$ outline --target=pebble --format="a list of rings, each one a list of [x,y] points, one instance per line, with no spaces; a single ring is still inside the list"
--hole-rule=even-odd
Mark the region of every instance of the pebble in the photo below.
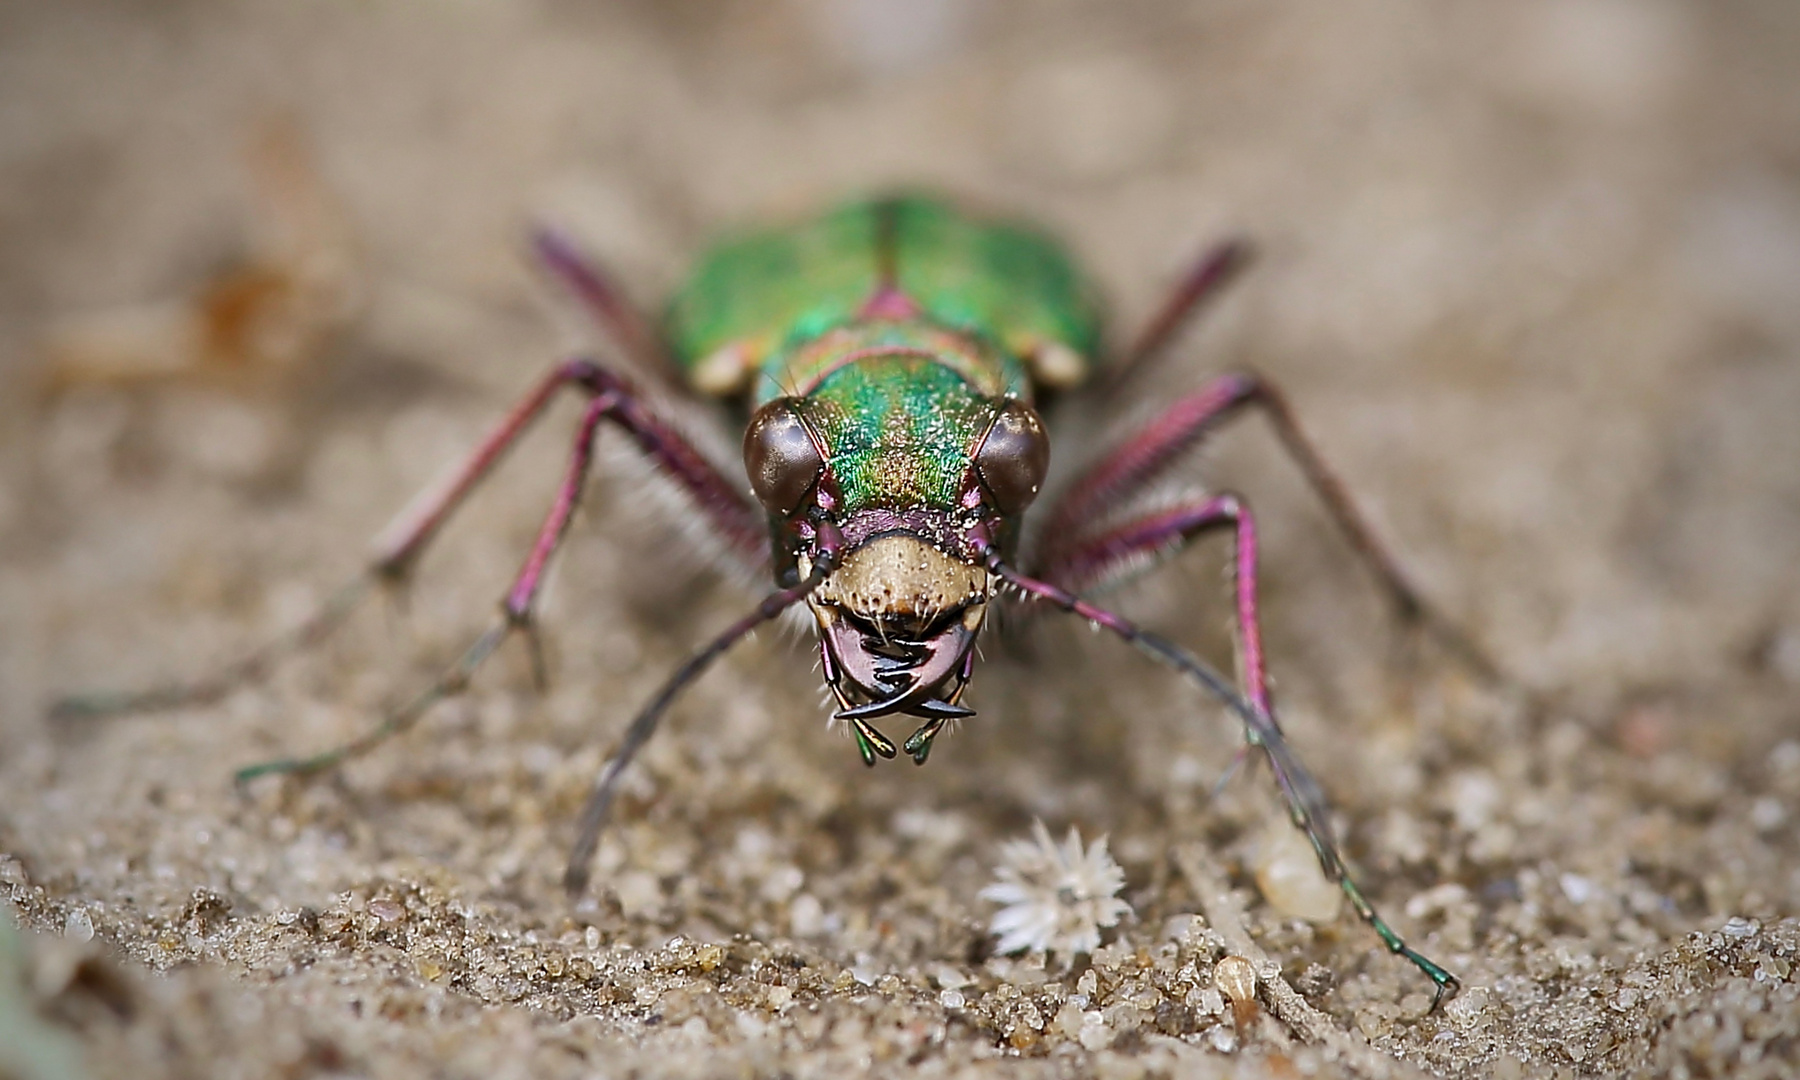
[[[1078,1038],[1084,1021],[1084,1014],[1081,1006],[1070,1000],[1061,1006],[1053,1020],[1054,1029],[1069,1038]]]
[[[1752,805],[1750,816],[1751,823],[1760,833],[1770,833],[1779,829],[1786,819],[1786,811],[1780,800],[1773,797],[1766,796],[1757,799]]]
[[[1273,818],[1257,840],[1252,869],[1258,887],[1265,900],[1281,915],[1314,923],[1327,923],[1336,919],[1342,902],[1341,889],[1324,877],[1309,841],[1284,818]]]
[[[1596,897],[1599,891],[1592,881],[1580,875],[1572,873],[1563,873],[1559,879],[1559,885],[1569,901],[1577,905],[1583,905]]]
[[[812,937],[821,934],[826,926],[822,904],[809,893],[801,893],[792,900],[789,909],[790,932],[797,937]]]
[[[66,938],[79,943],[88,943],[96,935],[90,916],[84,909],[77,908],[70,911],[66,916],[63,931]]]
[[[1489,990],[1479,986],[1466,988],[1444,1006],[1444,1015],[1459,1027],[1467,1028],[1475,1024],[1487,1009],[1490,997]]]
[[[1089,1051],[1101,1050],[1111,1045],[1114,1034],[1107,1024],[1103,1015],[1097,1011],[1091,1011],[1084,1014],[1077,1038],[1081,1045]]]
[[[1214,985],[1233,1005],[1254,1000],[1256,990],[1257,978],[1254,967],[1248,959],[1238,956],[1228,956],[1219,960],[1214,969]]]

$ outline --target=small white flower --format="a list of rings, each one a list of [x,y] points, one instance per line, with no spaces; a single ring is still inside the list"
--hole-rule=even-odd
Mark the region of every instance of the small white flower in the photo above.
[[[1108,853],[1106,836],[1084,849],[1078,830],[1072,827],[1059,847],[1041,820],[1035,820],[1032,839],[1003,843],[997,882],[981,890],[980,897],[1003,905],[990,922],[990,932],[1001,937],[997,947],[1000,954],[1027,951],[1055,952],[1066,958],[1098,948],[1101,928],[1113,926],[1132,909],[1116,895],[1125,883],[1124,872]]]

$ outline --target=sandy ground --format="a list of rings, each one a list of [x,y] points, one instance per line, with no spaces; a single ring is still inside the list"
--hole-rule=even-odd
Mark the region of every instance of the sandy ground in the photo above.
[[[57,1039],[79,1039],[89,1076],[1147,1075],[1794,1076],[1800,1051],[1800,121],[1800,9],[1783,0],[1425,3],[512,3],[8,4],[0,14],[0,886],[25,934],[0,952],[0,1030],[22,1031],[0,1076],[59,1075]],[[1288,730],[1325,781],[1369,893],[1415,944],[1463,976],[1463,994],[1431,1014],[1427,983],[1347,914],[1312,925],[1262,899],[1249,869],[1276,802],[1263,769],[1206,798],[1237,737],[1216,708],[1115,644],[1050,618],[990,643],[970,700],[981,711],[928,764],[863,769],[848,742],[825,731],[812,655],[794,635],[762,634],[695,686],[632,775],[589,900],[571,906],[557,883],[579,801],[627,717],[689,649],[748,605],[754,589],[713,569],[613,440],[543,619],[553,684],[540,694],[516,645],[408,736],[315,783],[231,786],[234,766],[344,740],[424,681],[484,624],[555,486],[573,407],[558,409],[425,560],[407,598],[370,606],[333,641],[218,702],[107,724],[47,724],[55,695],[205,672],[300,619],[356,566],[366,540],[555,357],[598,339],[521,254],[529,221],[560,221],[654,305],[717,230],[893,183],[928,184],[1035,218],[1070,239],[1129,328],[1206,240],[1237,232],[1261,245],[1256,268],[1127,399],[1055,415],[1059,471],[1212,370],[1250,364],[1273,376],[1426,589],[1534,693],[1493,693],[1399,630],[1264,428],[1250,421],[1208,455],[1208,478],[1248,492],[1263,515],[1270,646]],[[1110,836],[1136,915],[1075,965],[993,956],[981,887],[1033,818]],[[152,387],[75,374],[45,390],[53,349],[169,353],[188,302],[249,266],[317,272],[265,343]],[[1221,553],[1208,547],[1115,594],[1131,614],[1229,664]],[[1240,1029],[1212,987],[1216,960],[1261,952],[1283,973]],[[286,124],[291,154],[261,197],[245,149]]]

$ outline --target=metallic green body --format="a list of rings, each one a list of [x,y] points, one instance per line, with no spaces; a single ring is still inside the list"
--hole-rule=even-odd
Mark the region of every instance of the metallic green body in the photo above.
[[[893,285],[915,301],[932,323],[979,336],[1016,357],[1026,356],[1039,341],[1056,340],[1086,357],[1094,354],[1100,329],[1091,289],[1056,241],[1026,227],[971,218],[945,202],[920,196],[855,202],[797,227],[753,233],[716,247],[704,256],[670,307],[667,335],[684,369],[731,343],[745,343],[766,372],[778,368],[786,351],[852,319],[890,271]],[[777,392],[772,385],[758,387],[759,401]]]
[[[968,217],[941,200],[905,197],[853,203],[797,227],[748,235],[707,253],[669,309],[668,338],[683,372],[698,388],[708,389],[703,371],[716,357],[743,364],[751,407],[781,396],[803,397],[848,511],[879,507],[953,509],[974,449],[1003,397],[1033,399],[1030,357],[1049,346],[1088,361],[1098,345],[1099,323],[1092,291],[1056,242],[1026,228]]]

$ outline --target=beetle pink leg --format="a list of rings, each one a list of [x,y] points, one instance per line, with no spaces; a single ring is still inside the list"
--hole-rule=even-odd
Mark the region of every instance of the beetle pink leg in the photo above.
[[[323,640],[346,620],[376,579],[402,580],[446,522],[562,389],[576,386],[606,405],[598,418],[591,406],[565,484],[516,587],[508,596],[508,616],[524,626],[539,577],[574,508],[591,452],[592,427],[603,417],[617,422],[652,461],[691,497],[729,551],[752,568],[767,565],[767,531],[758,509],[682,436],[646,408],[623,379],[588,360],[570,360],[554,367],[456,468],[417,497],[376,539],[374,557],[365,571],[333,593],[321,609],[300,626],[211,677],[185,684],[120,694],[80,695],[53,704],[51,714],[59,718],[139,712],[214,701],[241,685],[264,676],[278,659]]]
[[[1345,865],[1330,825],[1328,805],[1322,788],[1290,747],[1268,703],[1255,601],[1255,532],[1249,510],[1235,496],[1223,495],[1130,524],[1081,549],[1089,558],[1069,563],[1103,570],[1136,553],[1180,541],[1208,527],[1235,522],[1238,531],[1237,574],[1238,618],[1247,693],[1241,695],[1201,660],[1164,637],[1142,629],[1116,613],[1083,600],[1073,589],[1049,577],[1034,578],[1009,567],[989,540],[981,543],[987,568],[1027,598],[1052,604],[1116,635],[1154,659],[1180,672],[1226,705],[1245,725],[1246,741],[1268,760],[1292,822],[1308,838],[1325,877],[1340,886],[1361,919],[1371,925],[1389,951],[1406,958],[1431,978],[1436,988],[1432,1009],[1461,986],[1457,977],[1407,944],[1377,912]]]
[[[621,379],[599,368],[586,384],[596,393],[583,416],[564,481],[532,549],[503,605],[507,616],[515,622],[528,621],[546,566],[560,543],[580,499],[591,460],[598,427],[603,420],[617,424],[661,471],[673,478],[712,522],[712,534],[749,567],[764,571],[768,560],[768,528],[761,512],[704,457],[687,440],[648,409]]]
[[[373,560],[362,572],[333,592],[324,604],[299,626],[212,675],[190,682],[132,692],[75,695],[55,702],[50,711],[52,718],[63,719],[153,711],[216,701],[238,687],[266,676],[276,662],[325,639],[361,604],[373,579],[402,580],[447,519],[564,386],[585,380],[597,369],[586,361],[569,361],[557,366],[544,376],[452,473],[419,494],[375,539]]]
[[[692,497],[700,510],[712,518],[715,530],[733,551],[754,565],[766,560],[766,526],[747,498],[684,438],[647,409],[623,378],[587,360],[572,360],[556,366],[452,473],[423,493],[377,538],[374,570],[386,576],[403,576],[446,520],[498,462],[562,387],[575,385],[591,395],[613,396],[612,416],[654,462]]]
[[[621,426],[656,464],[675,478],[703,508],[709,509],[723,538],[742,548],[766,539],[747,504],[689,444],[647,410],[621,381],[605,370],[589,364],[577,381],[595,394],[583,414],[563,482],[533,545],[503,601],[501,621],[478,637],[457,661],[421,693],[358,739],[305,759],[283,759],[249,767],[239,772],[239,781],[270,773],[312,773],[333,767],[409,729],[438,701],[461,692],[473,675],[515,629],[532,634],[535,607],[546,570],[564,538],[586,484],[600,425],[607,420]],[[542,670],[533,637],[534,675],[542,682]],[[458,500],[469,484],[454,485]],[[732,506],[741,506],[742,514],[730,513]],[[478,477],[486,465],[470,473]]]
[[[1164,350],[1177,334],[1209,300],[1234,279],[1250,261],[1252,250],[1248,243],[1238,238],[1214,245],[1204,253],[1165,300],[1161,307],[1122,355],[1108,368],[1105,389],[1113,394]]]
[[[1251,511],[1238,495],[1220,494],[1159,512],[1112,530],[1087,542],[1045,573],[1044,579],[1074,593],[1089,589],[1143,558],[1180,546],[1211,527],[1236,526],[1233,572],[1240,657],[1247,698],[1273,719],[1274,711],[1269,698],[1257,600],[1257,546],[1255,521]],[[1216,794],[1248,759],[1251,745],[1242,746],[1213,787]]]
[[[1275,387],[1253,374],[1226,375],[1176,402],[1142,430],[1082,475],[1052,510],[1042,535],[1048,539],[1038,561],[1050,575],[1060,574],[1072,559],[1093,557],[1083,538],[1091,531],[1083,527],[1142,493],[1218,425],[1248,406],[1259,406],[1270,419],[1281,441],[1352,546],[1369,567],[1403,619],[1423,626],[1477,675],[1491,683],[1508,682],[1497,667],[1462,630],[1427,603],[1365,521],[1344,488],[1299,427],[1286,400]]]
[[[584,892],[589,879],[592,859],[622,774],[653,734],[662,716],[679,693],[699,677],[719,656],[749,635],[751,631],[804,600],[841,562],[844,540],[834,524],[826,523],[819,530],[816,557],[806,578],[766,596],[757,607],[732,624],[689,658],[669,676],[656,696],[643,707],[626,730],[616,751],[602,770],[583,810],[574,847],[564,875],[565,889],[572,897]]]
[[[585,360],[570,360],[556,366],[527,393],[456,468],[419,493],[374,540],[373,571],[391,579],[404,577],[446,521],[539,416],[561,388],[573,385],[590,385],[602,369]]]
[[[1234,574],[1237,621],[1246,697],[1262,711],[1273,713],[1268,693],[1257,600],[1257,541],[1255,520],[1248,506],[1236,495],[1228,493],[1209,497],[1154,514],[1112,530],[1084,544],[1047,569],[1042,579],[1076,594],[1107,578],[1117,569],[1140,558],[1185,543],[1207,529],[1235,526]]]
[[[675,386],[679,382],[672,378],[673,366],[652,323],[630,302],[608,273],[563,233],[544,227],[534,234],[533,245],[540,262],[566,286],[606,330],[637,370]]]

